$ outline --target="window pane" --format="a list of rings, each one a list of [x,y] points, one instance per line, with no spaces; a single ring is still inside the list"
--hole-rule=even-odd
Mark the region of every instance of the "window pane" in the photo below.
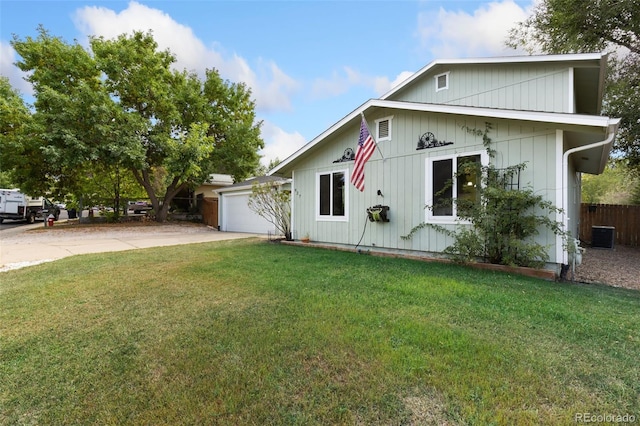
[[[480,201],[480,193],[479,189],[481,182],[481,160],[480,155],[461,157],[457,159],[457,199],[458,215],[464,215],[469,209],[475,205],[479,205]]]
[[[432,189],[433,193],[433,216],[453,216],[453,211],[452,198],[453,194],[452,181],[453,170],[452,169],[453,163],[452,159],[433,161]]]
[[[330,215],[331,210],[330,207],[331,201],[331,197],[330,193],[331,187],[330,180],[331,182],[331,176],[327,174],[328,175],[320,175],[320,198],[319,202],[320,206],[320,215]]]
[[[333,216],[344,216],[345,212],[345,177],[344,173],[333,173]]]
[[[447,87],[447,76],[448,75],[444,74],[437,77],[437,87],[438,89],[442,89]]]

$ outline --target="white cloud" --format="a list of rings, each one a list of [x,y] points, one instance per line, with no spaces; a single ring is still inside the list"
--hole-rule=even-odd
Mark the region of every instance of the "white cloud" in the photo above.
[[[359,83],[353,81],[353,71],[348,70],[347,66],[340,72],[334,71],[330,78],[318,78],[312,83],[311,90],[311,96],[315,99],[324,99],[338,96],[347,92],[351,86]],[[350,82],[349,74],[352,74]]]
[[[418,28],[417,32],[422,48],[437,58],[448,58],[510,55],[523,53],[506,47],[505,42],[509,31],[516,23],[524,20],[530,15],[535,3],[541,0],[533,0],[528,7],[522,8],[512,0],[500,0],[481,4],[472,14],[462,11],[449,11],[442,8],[436,11],[422,12],[418,15]],[[393,79],[383,76],[373,76],[365,74],[345,66],[342,70],[333,73],[330,78],[318,79],[313,82],[311,93],[315,99],[320,99],[338,96],[358,86],[373,89],[377,96],[383,95],[413,75],[414,71],[402,71]]]
[[[399,74],[396,77],[393,81],[391,81],[385,77],[376,78],[374,87],[378,95],[382,95],[386,93],[401,83],[414,74],[414,72],[410,71],[404,71]]]
[[[303,136],[299,132],[291,133],[287,133],[280,128],[269,122],[264,121],[261,129],[261,133],[265,143],[265,147],[259,152],[262,156],[261,163],[266,166],[272,160],[278,158],[283,161],[295,152],[307,142]]]
[[[250,73],[245,81],[252,88],[252,92],[259,106],[262,111],[291,110],[291,95],[299,89],[299,83],[285,73],[272,61],[264,61],[259,61],[258,74]]]
[[[130,34],[135,31],[151,31],[160,49],[169,49],[177,58],[176,68],[194,71],[202,75],[205,69],[217,69],[223,78],[236,82],[244,82],[250,87],[258,110],[263,111],[287,110],[291,109],[290,96],[299,88],[295,80],[285,74],[275,63],[259,60],[257,73],[252,69],[247,60],[236,54],[226,54],[221,47],[212,42],[212,46],[207,46],[193,33],[192,29],[177,22],[165,12],[131,1],[127,8],[118,13],[105,7],[89,6],[78,9],[74,17],[75,26],[84,34],[114,38],[122,34]]]
[[[483,4],[471,14],[463,11],[448,11],[441,7],[438,11],[421,12],[418,17],[418,35],[422,46],[437,58],[449,58],[492,56],[521,54],[505,46],[505,41],[511,28],[518,22],[525,20],[530,13],[531,7],[524,9],[511,0],[503,0]]]
[[[16,53],[12,46],[8,43],[0,41],[0,75],[8,78],[12,87],[24,95],[33,95],[32,85],[23,79],[28,75],[13,64],[17,61]]]
[[[349,67],[344,67],[342,73],[334,72],[330,79],[317,79],[312,86],[312,96],[317,99],[335,97],[344,93],[354,87],[359,86],[373,89],[375,93],[379,96],[387,92],[414,73],[413,72],[405,71],[401,73],[392,81],[386,77],[366,75]]]

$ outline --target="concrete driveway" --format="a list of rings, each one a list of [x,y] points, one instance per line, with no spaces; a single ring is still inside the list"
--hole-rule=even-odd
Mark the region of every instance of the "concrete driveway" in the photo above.
[[[260,235],[241,233],[221,232],[205,225],[191,224],[163,224],[140,226],[106,227],[76,227],[57,223],[53,227],[45,228],[42,222],[31,225],[27,225],[3,230],[0,234],[0,272],[80,254],[121,251],[153,247],[187,244],[256,237],[265,237]]]

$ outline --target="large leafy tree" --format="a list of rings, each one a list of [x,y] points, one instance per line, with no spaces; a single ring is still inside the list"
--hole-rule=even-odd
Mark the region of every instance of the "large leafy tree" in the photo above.
[[[537,4],[533,14],[529,18],[512,29],[507,44],[513,47],[523,47],[531,53],[537,52],[558,53],[605,51],[611,51],[611,69],[605,94],[604,108],[607,114],[622,118],[616,149],[627,156],[630,167],[640,172],[640,12],[640,0],[543,0]]]
[[[101,170],[111,173],[127,169],[150,197],[158,221],[165,221],[172,200],[181,190],[201,184],[211,172],[232,174],[237,179],[241,179],[254,170],[259,160],[257,152],[263,145],[249,90],[243,85],[222,80],[216,70],[208,70],[202,82],[196,74],[171,70],[176,57],[168,51],[160,51],[151,33],[138,32],[111,40],[95,37],[90,39],[91,53],[77,43],[69,45],[40,27],[38,38],[14,39],[12,44],[21,57],[18,66],[28,73],[36,95],[34,122],[24,146],[33,146],[31,155],[40,155],[44,160],[42,169],[31,167],[22,182],[57,185],[59,192],[77,190],[83,179],[72,179],[75,175],[90,176]]]
[[[640,53],[634,52],[617,61],[615,71],[610,78],[605,97],[605,109],[609,115],[621,118],[621,127],[617,139],[616,148],[626,156],[629,168],[640,177]]]
[[[30,73],[27,79],[32,84],[35,98],[34,111],[22,134],[11,163],[21,189],[32,194],[48,192],[61,199],[71,194],[73,198],[80,199],[86,195],[86,180],[94,171],[115,168],[121,160],[121,152],[135,149],[127,119],[105,88],[101,73],[91,55],[79,43],[68,44],[61,39],[50,35],[44,28],[40,27],[38,37],[21,40],[14,36],[12,44],[21,57],[17,67]]]
[[[640,46],[638,37],[640,28],[640,17],[637,12],[640,8],[640,1],[636,0],[543,0],[537,4],[532,15],[511,30],[508,44],[513,47],[522,46],[531,52],[540,51],[555,53],[582,52],[605,49],[614,46],[623,47],[636,54],[640,53]]]
[[[640,190],[640,183],[637,177],[631,175],[626,158],[611,158],[607,164],[602,174],[598,175],[584,175],[582,178],[581,190],[583,202],[594,204],[636,204],[639,202],[635,198],[636,193]]]
[[[216,70],[207,70],[203,81],[194,73],[171,71],[171,66],[176,58],[168,51],[160,51],[151,34],[138,32],[130,36],[123,35],[114,40],[94,37],[90,42],[99,67],[105,74],[107,91],[116,99],[122,113],[133,117],[140,126],[135,133],[137,154],[126,159],[126,164],[149,195],[159,221],[164,221],[171,201],[180,191],[204,182],[211,172],[232,174],[236,180],[245,178],[258,165],[259,157],[257,151],[264,146],[260,136],[260,123],[255,122],[255,106],[245,85],[223,81]]]
[[[30,112],[19,93],[12,88],[7,78],[0,76],[0,187],[5,188],[14,186],[15,179],[13,165],[22,160],[20,144],[20,139],[31,118]]]

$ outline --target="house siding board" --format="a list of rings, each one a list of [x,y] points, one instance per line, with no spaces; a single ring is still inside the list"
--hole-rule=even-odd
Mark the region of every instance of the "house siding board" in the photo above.
[[[352,216],[353,210],[349,211],[349,222],[341,221],[325,221],[316,219],[317,198],[316,174],[346,170],[350,173],[353,167],[353,162],[333,162],[342,157],[346,148],[356,149],[359,127],[335,134],[315,155],[306,157],[296,168],[296,188],[298,192],[295,196],[294,220],[295,226],[293,232],[299,239],[307,233],[312,240],[322,242],[334,242],[348,245],[350,239],[351,227],[357,218]],[[350,196],[349,207],[354,206]]]
[[[567,86],[569,82],[569,69],[559,64],[520,64],[507,66],[484,65],[480,66],[451,66],[449,78],[449,89],[435,91],[435,75],[440,74],[442,70],[435,70],[428,76],[393,95],[390,100],[507,109],[553,112],[570,112],[570,101],[567,95]]]
[[[425,228],[416,233],[410,241],[401,239],[414,227],[427,219],[425,207],[429,177],[425,175],[428,159],[441,156],[483,151],[482,138],[467,129],[484,130],[486,120],[493,124],[490,135],[498,152],[494,165],[501,168],[524,162],[527,166],[521,175],[520,188],[528,188],[554,204],[563,205],[562,138],[560,128],[571,133],[571,144],[589,143],[587,134],[597,128],[618,124],[577,117],[554,113],[573,113],[578,90],[574,85],[581,83],[586,86],[582,92],[594,90],[594,82],[581,74],[574,84],[570,67],[582,66],[602,69],[601,59],[593,55],[582,55],[572,62],[553,57],[549,60],[481,61],[475,63],[460,61],[437,63],[426,68],[407,84],[377,100],[368,101],[320,136],[293,161],[286,161],[280,172],[295,173],[294,218],[294,238],[308,232],[315,241],[356,246],[362,235],[361,248],[369,246],[430,252],[440,252],[454,242],[451,238],[431,229]],[[365,190],[362,194],[349,184],[348,221],[322,221],[316,217],[316,178],[319,171],[353,170],[353,162],[333,163],[348,148],[356,149],[359,119],[358,111],[364,112],[373,131],[376,119],[393,116],[391,140],[379,143],[386,160],[376,151],[365,167]],[[580,178],[574,173],[577,166],[572,163],[566,190],[570,229],[577,227],[577,214],[573,204],[578,205]],[[561,240],[550,231],[542,230],[535,240],[547,248],[551,264],[564,261]],[[369,223],[365,214],[366,208],[376,204],[390,205],[390,223]],[[438,140],[455,142],[451,145],[416,151],[418,138],[427,131],[432,132]],[[436,92],[434,76],[448,72],[449,88]],[[393,100],[434,105],[413,106],[408,104],[393,105]],[[594,61],[577,65],[576,61]],[[480,116],[485,114],[493,119],[485,119]],[[446,225],[450,230],[459,225]],[[564,149],[569,148],[566,137]],[[384,197],[376,194],[379,188]]]
[[[533,187],[535,192],[546,194],[545,200],[555,201],[555,189],[563,183],[556,181],[556,163],[562,159],[556,158],[555,139],[556,137],[555,132],[549,132],[544,140],[540,135],[540,143],[536,143],[533,158],[535,162],[532,168],[532,172],[535,178]],[[549,247],[548,251],[551,262],[561,262],[562,259],[557,259],[556,248],[556,237],[551,231],[542,232],[536,237],[536,241],[545,246]],[[542,170],[544,162],[544,173]],[[556,219],[554,215],[551,219]]]
[[[349,218],[348,222],[316,220],[316,173],[348,169],[350,175],[354,162],[332,163],[343,154],[345,147],[355,148],[358,128],[356,124],[325,143],[323,151],[307,157],[296,168],[294,220],[294,236],[300,237],[308,232],[312,240],[356,246],[362,236],[360,245],[430,252],[440,252],[454,242],[451,238],[431,229],[423,229],[415,234],[411,240],[401,239],[415,226],[426,220],[426,186],[428,182],[425,172],[427,158],[484,150],[481,136],[475,135],[465,129],[484,129],[486,119],[402,111],[394,111],[394,139],[380,143],[385,159],[376,151],[365,167],[365,191],[361,193],[349,183]],[[498,153],[495,164],[501,168],[527,161],[527,166],[521,177],[521,187],[528,186],[551,201],[555,190],[555,129],[536,128],[526,124],[493,120],[490,136]],[[453,145],[416,151],[418,136],[430,130],[440,140],[453,141]],[[390,223],[368,223],[366,208],[377,204],[390,205]],[[546,246],[554,247],[555,241],[553,234],[542,233],[537,240]],[[551,260],[555,261],[554,249],[550,249]],[[367,116],[369,122],[379,117]],[[378,188],[383,193],[382,197],[377,195]],[[456,225],[445,225],[452,229]]]
[[[504,98],[504,107],[507,109],[513,109],[517,102],[516,96],[514,91],[507,91],[506,86],[502,91]],[[505,80],[505,85],[509,87],[514,85],[515,77],[515,73],[514,69],[504,70]]]

